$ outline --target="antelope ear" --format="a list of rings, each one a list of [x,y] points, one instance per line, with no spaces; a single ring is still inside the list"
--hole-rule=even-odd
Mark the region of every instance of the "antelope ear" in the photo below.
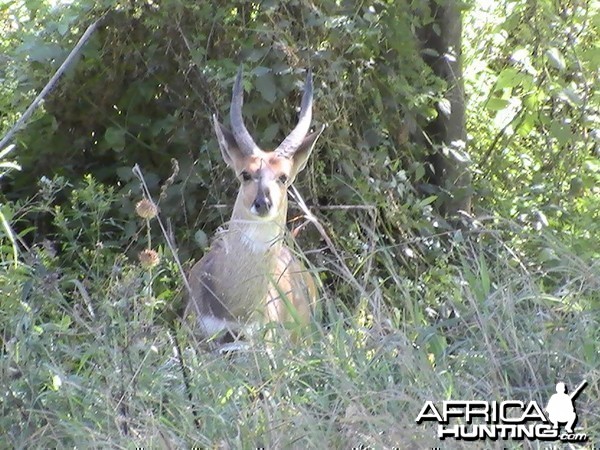
[[[234,165],[234,161],[241,157],[242,154],[234,137],[233,133],[218,121],[216,115],[213,115],[213,123],[215,132],[222,156],[228,166],[235,169]]]
[[[292,169],[290,176],[292,183],[296,177],[305,167],[317,140],[326,127],[323,124],[320,129],[306,136],[294,154],[292,158],[293,162]]]

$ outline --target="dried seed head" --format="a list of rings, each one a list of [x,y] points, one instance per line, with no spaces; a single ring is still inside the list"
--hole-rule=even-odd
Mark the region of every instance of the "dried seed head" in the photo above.
[[[137,214],[141,217],[145,219],[150,219],[154,218],[157,214],[157,207],[148,199],[141,199],[136,205],[135,209]]]
[[[156,251],[150,249],[146,249],[139,253],[138,257],[141,265],[145,269],[149,269],[154,267],[158,265],[160,261],[160,257]]]

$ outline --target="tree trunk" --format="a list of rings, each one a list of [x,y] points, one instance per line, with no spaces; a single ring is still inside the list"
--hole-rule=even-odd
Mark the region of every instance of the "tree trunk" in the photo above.
[[[471,207],[471,178],[468,168],[469,159],[466,152],[465,105],[464,86],[462,72],[462,60],[461,43],[462,21],[458,0],[447,0],[443,1],[429,0],[433,20],[419,31],[419,35],[424,53],[423,59],[432,69],[435,74],[447,82],[448,88],[445,98],[448,102],[441,102],[437,104],[438,116],[424,128],[426,145],[430,146],[432,170],[430,180],[437,186],[441,204],[440,212],[449,217],[456,216],[460,210],[469,212]]]

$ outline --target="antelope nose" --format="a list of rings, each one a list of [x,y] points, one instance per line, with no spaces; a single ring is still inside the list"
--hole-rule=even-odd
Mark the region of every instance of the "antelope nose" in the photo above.
[[[256,214],[260,216],[264,216],[267,215],[272,205],[270,198],[264,195],[260,195],[255,198],[253,204],[253,208]]]

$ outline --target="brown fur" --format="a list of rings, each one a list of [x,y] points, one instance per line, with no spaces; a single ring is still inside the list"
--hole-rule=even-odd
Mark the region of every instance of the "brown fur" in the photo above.
[[[191,289],[186,314],[196,317],[200,334],[204,337],[210,337],[219,332],[219,327],[215,326],[215,318],[224,323],[222,329],[236,335],[247,326],[257,323],[272,322],[293,322],[301,326],[309,322],[316,297],[316,286],[311,274],[307,271],[297,257],[284,245],[285,225],[287,213],[287,184],[280,183],[279,178],[282,174],[288,176],[291,181],[295,176],[293,163],[289,160],[264,152],[264,159],[251,156],[233,162],[236,170],[249,172],[252,177],[251,181],[242,181],[228,230],[216,240],[209,252],[191,269],[188,279]],[[251,212],[251,206],[261,186],[269,191],[273,203],[272,210],[266,218],[260,218]]]
[[[209,331],[202,322],[204,318],[213,317],[229,322],[229,331],[235,334],[247,325],[257,322],[300,322],[296,325],[305,325],[309,322],[316,298],[316,287],[312,276],[303,266],[296,256],[280,241],[272,245],[265,252],[255,253],[236,231],[229,231],[215,242],[211,249],[191,270],[188,278],[192,293],[189,300],[186,314],[192,314],[197,318],[201,333],[207,337]]]

